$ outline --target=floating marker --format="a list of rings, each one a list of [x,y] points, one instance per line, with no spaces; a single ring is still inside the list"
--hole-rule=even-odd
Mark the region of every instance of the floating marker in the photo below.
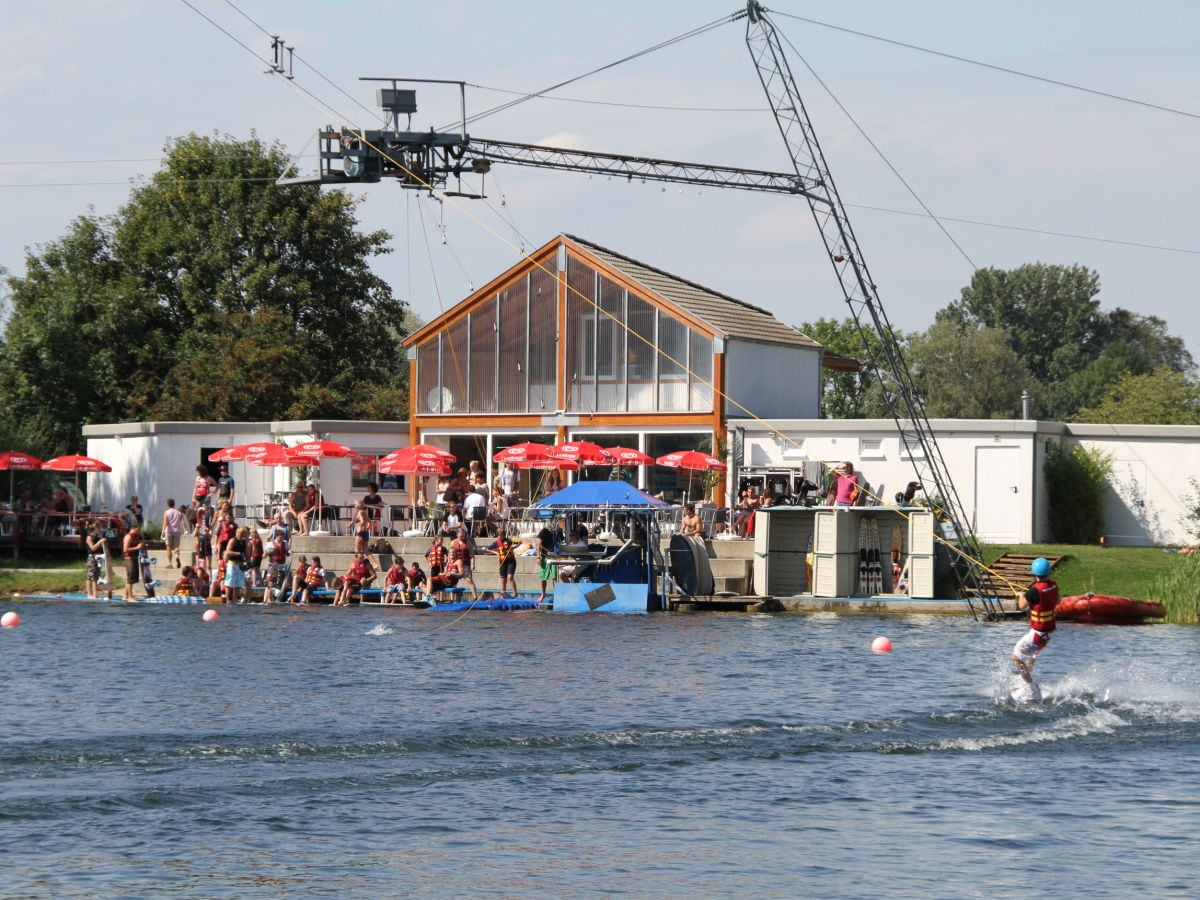
[[[892,642],[885,636],[879,636],[874,639],[871,646],[872,651],[878,654],[891,652],[892,648]]]
[[[10,611],[0,616],[0,626],[7,628],[13,628],[18,626],[22,623],[19,616],[16,612]]]
[[[202,616],[203,621],[208,622],[216,621],[219,617],[219,613],[214,609],[207,609]]]

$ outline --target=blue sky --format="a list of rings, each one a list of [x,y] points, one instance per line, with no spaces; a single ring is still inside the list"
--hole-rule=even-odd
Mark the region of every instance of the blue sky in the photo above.
[[[836,4],[782,0],[767,7],[792,53],[791,65],[888,316],[899,329],[923,330],[969,281],[974,266],[1010,268],[1032,262],[1086,265],[1100,273],[1102,305],[1161,316],[1200,359],[1200,317],[1194,313],[1200,256],[1195,161],[1200,158],[1200,5],[1182,0],[981,3],[879,2]],[[135,0],[9,4],[0,38],[0,100],[10,136],[0,156],[0,265],[19,275],[26,248],[59,238],[80,213],[112,214],[127,200],[129,178],[153,172],[167,140],[189,132],[260,136],[281,142],[311,168],[315,132],[326,123],[373,127],[374,89],[360,75],[466,80],[469,115],[595,69],[726,16],[740,4],[707,0],[596,4],[459,2],[344,4],[266,0]],[[363,227],[390,230],[394,249],[375,268],[427,320],[561,232],[573,233],[764,308],[790,323],[849,314],[803,199],[636,183],[500,166],[488,183],[489,201],[435,203],[387,183],[355,189]],[[782,171],[789,165],[744,43],[745,24],[738,21],[572,84],[550,99],[530,101],[472,123],[470,133],[481,137]],[[419,85],[415,129],[449,125],[458,115],[457,92]],[[296,49],[295,85],[264,73],[259,57],[271,55],[266,32],[278,33]],[[954,244],[926,217],[892,167],[954,237]],[[1030,78],[913,49],[903,43],[1039,77]]]

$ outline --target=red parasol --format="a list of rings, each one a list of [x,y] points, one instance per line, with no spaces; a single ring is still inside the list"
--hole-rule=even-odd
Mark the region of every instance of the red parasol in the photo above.
[[[533,461],[543,461],[550,458],[549,452],[551,448],[547,445],[535,442],[525,442],[510,446],[500,451],[493,456],[493,462],[503,463],[520,467],[526,467],[521,464]]]
[[[245,457],[245,461],[251,465],[270,466],[315,467],[319,465],[320,461],[317,457],[294,452],[294,448],[287,448],[277,444],[278,449],[271,449],[259,454]]]
[[[543,459],[530,459],[524,462],[513,462],[509,464],[513,467],[519,469],[553,470],[564,471],[576,471],[581,467],[579,463],[569,459],[548,457]]]
[[[303,443],[290,448],[291,451],[308,456],[313,456],[321,458],[340,458],[354,455],[353,449],[347,445],[335,441],[323,440],[316,440]]]
[[[210,462],[226,462],[247,460],[251,457],[265,454],[276,450],[281,451],[286,449],[282,444],[271,442],[254,442],[250,443],[232,445],[221,449],[209,455]]]
[[[46,470],[76,472],[112,472],[111,466],[99,460],[84,455],[64,455],[52,459],[42,464],[42,468]]]
[[[13,478],[12,471],[17,470],[39,470],[43,468],[44,462],[38,458],[29,454],[13,451],[6,451],[0,455],[0,470],[10,470],[10,508],[13,502]]]
[[[703,452],[694,450],[672,452],[654,460],[657,465],[673,468],[681,468],[692,472],[701,471],[724,471],[728,468],[725,463],[715,457]]]
[[[401,453],[431,453],[443,457],[449,465],[457,461],[457,457],[448,450],[433,445],[423,444],[414,444],[399,449],[386,455],[389,456]]]
[[[724,471],[728,468],[725,463],[715,457],[703,452],[694,450],[669,453],[659,457],[655,460],[656,464],[666,467],[683,469],[689,472],[687,493],[685,495],[685,503],[690,495],[692,479],[692,473],[699,471]]]
[[[0,454],[0,470],[35,470],[42,469],[45,465],[43,461],[32,455],[14,451],[8,451]]]
[[[382,459],[378,463],[378,473],[383,474],[394,474],[432,476],[445,476],[451,473],[450,464],[443,458],[431,455],[415,454]]]
[[[551,447],[548,452],[551,457],[570,460],[576,462],[581,466],[591,466],[612,465],[614,462],[613,458],[605,449],[594,443],[583,441],[572,441]]]
[[[42,465],[43,470],[75,472],[75,489],[78,494],[79,472],[112,472],[111,466],[99,460],[84,455],[66,455],[53,458]]]
[[[625,467],[649,465],[654,462],[652,457],[638,450],[626,447],[617,446],[604,449],[614,460],[614,465]]]
[[[288,453],[298,456],[317,459],[314,482],[320,492],[320,475],[319,460],[325,458],[342,458],[354,456],[355,452],[352,448],[339,442],[327,440],[315,440],[302,443],[289,449]],[[318,507],[318,531],[323,530],[323,519],[325,508],[323,500]]]

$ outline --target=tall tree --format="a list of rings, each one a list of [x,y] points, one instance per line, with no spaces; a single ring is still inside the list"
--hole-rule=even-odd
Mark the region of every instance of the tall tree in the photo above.
[[[881,343],[877,335],[861,331],[852,316],[840,321],[823,318],[798,326],[799,330],[820,343],[830,352],[862,362],[864,366],[857,372],[822,371],[822,416],[830,419],[886,417],[890,415],[876,378],[865,361],[874,353],[878,353]]]
[[[935,324],[922,334],[912,336],[908,342],[907,359],[915,386],[924,403],[926,414],[931,417],[956,418],[1017,418],[1021,415],[1022,391],[1032,388],[1034,381],[1017,354],[1009,347],[1006,335],[999,329],[961,325],[945,321]]]
[[[937,313],[937,321],[1002,329],[1008,337],[1008,343],[1040,386],[1035,395],[1038,414],[1072,419],[1080,408],[1096,405],[1109,387],[1126,374],[1146,374],[1162,366],[1181,372],[1191,371],[1195,364],[1183,340],[1168,333],[1165,321],[1119,308],[1103,312],[1096,297],[1100,289],[1099,276],[1085,267],[1035,263],[1012,270],[982,269],[976,272],[969,286],[963,289],[958,300]]]
[[[1010,345],[1038,381],[1044,383],[1056,381],[1080,369],[1099,354],[1107,336],[1107,322],[1095,298],[1100,289],[1099,275],[1083,266],[1064,266],[1035,263],[1009,271],[989,268],[976,271],[969,286],[962,289],[960,299],[937,313],[936,320],[1001,329],[1006,333]]]
[[[259,141],[189,135],[167,144],[163,168],[132,192],[128,203],[110,218],[81,217],[61,240],[27,256],[25,277],[9,279],[13,302],[0,359],[0,390],[41,449],[53,453],[73,445],[83,423],[164,418],[228,419],[247,418],[360,417],[379,410],[377,395],[403,396],[404,366],[394,366],[405,331],[406,307],[368,267],[371,257],[387,252],[387,232],[359,233],[354,202],[340,191],[323,192],[313,185],[278,187],[274,180],[291,169],[283,148]],[[406,415],[400,406],[389,417]]]

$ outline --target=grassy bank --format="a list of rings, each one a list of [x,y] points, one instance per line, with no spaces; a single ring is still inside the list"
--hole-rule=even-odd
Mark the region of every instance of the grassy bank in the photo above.
[[[85,590],[85,567],[78,554],[60,554],[23,555],[20,559],[5,558],[0,561],[0,597],[9,596],[13,594],[81,592]],[[116,580],[118,589],[123,586],[123,579],[118,575]]]
[[[1063,557],[1053,573],[1063,596],[1093,592],[1143,599],[1159,600],[1168,607],[1167,621],[1183,623],[1200,622],[1200,610],[1197,599],[1200,595],[1200,562],[1193,556],[1184,556],[1152,547],[1113,547],[1105,549],[1095,545],[984,545],[984,562],[989,563],[1005,552],[1011,552]]]

